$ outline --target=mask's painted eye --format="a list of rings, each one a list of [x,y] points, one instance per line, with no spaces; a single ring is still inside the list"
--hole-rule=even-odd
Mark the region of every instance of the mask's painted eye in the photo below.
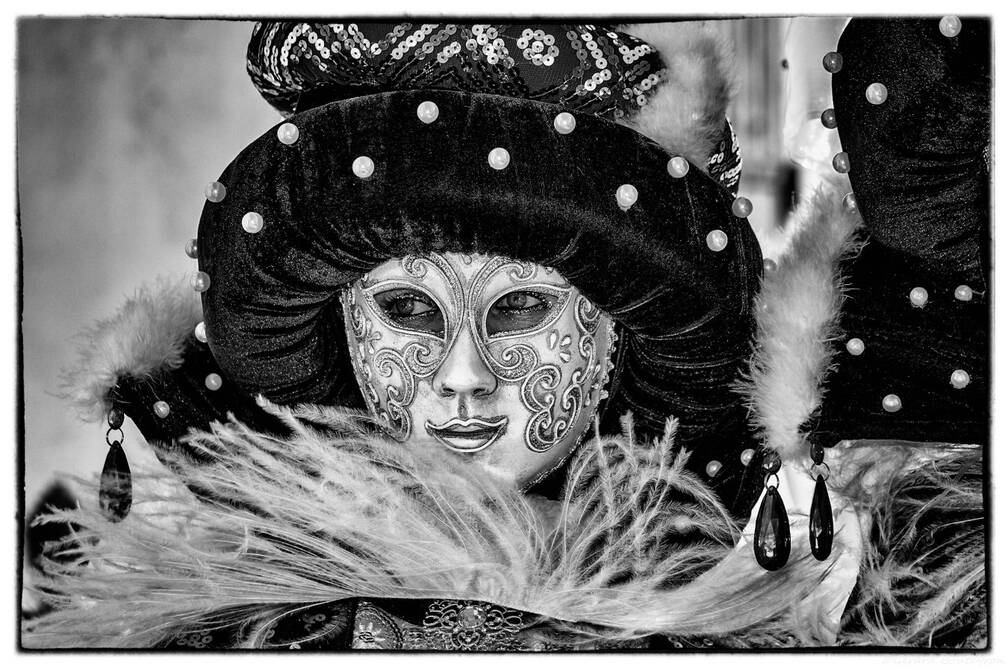
[[[422,332],[432,333],[441,336],[444,331],[444,321],[443,316],[433,299],[421,292],[406,288],[397,288],[380,292],[374,295],[375,302],[388,318],[401,327]]]
[[[490,309],[487,315],[486,331],[488,336],[502,333],[528,330],[534,328],[542,323],[558,300],[557,296],[533,291],[523,291],[519,290],[508,293],[497,300]]]

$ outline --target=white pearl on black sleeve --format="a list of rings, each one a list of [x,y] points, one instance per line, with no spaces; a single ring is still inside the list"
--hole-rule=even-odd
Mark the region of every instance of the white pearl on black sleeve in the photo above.
[[[725,232],[719,229],[711,230],[706,237],[706,241],[708,248],[715,252],[719,252],[725,249],[728,243],[728,238]]]
[[[489,152],[487,160],[489,165],[496,170],[503,170],[510,164],[510,157],[509,153],[506,149],[499,147],[493,149]]]
[[[258,212],[248,212],[243,217],[241,223],[243,229],[248,233],[255,234],[261,231],[263,227],[263,218]]]
[[[950,383],[955,389],[960,390],[966,387],[971,381],[970,375],[964,370],[960,369],[956,369],[951,375],[950,379]]]
[[[358,177],[362,179],[367,179],[373,174],[375,167],[373,160],[366,156],[359,156],[352,162],[352,172]]]
[[[942,35],[948,38],[956,37],[960,33],[962,26],[961,21],[958,17],[949,15],[951,16],[943,16],[939,23],[939,29]]]
[[[439,109],[436,103],[429,101],[424,101],[419,104],[416,112],[419,119],[425,124],[430,124],[437,120],[439,113]]]
[[[219,182],[215,181],[207,185],[205,189],[205,197],[209,202],[216,203],[223,201],[226,196],[226,187]]]
[[[886,86],[878,81],[868,86],[865,93],[866,98],[872,105],[879,105],[885,102],[888,96],[888,91]]]
[[[670,175],[675,178],[682,178],[689,172],[689,163],[683,157],[677,156],[669,160],[667,166],[667,170]]]
[[[293,123],[287,122],[279,125],[277,132],[277,136],[280,142],[286,145],[292,145],[299,139],[299,129]]]
[[[638,194],[637,188],[630,184],[622,184],[617,190],[615,196],[619,207],[625,211],[631,207],[637,202]]]
[[[887,394],[882,401],[882,405],[884,410],[891,413],[898,412],[902,407],[902,402],[900,397],[895,394]]]
[[[734,215],[739,218],[746,218],[752,213],[753,209],[752,201],[745,197],[739,196],[734,199],[731,207]]]
[[[854,356],[859,356],[865,351],[865,343],[859,338],[854,337],[848,340],[846,347],[848,353]]]
[[[576,120],[574,116],[568,112],[560,112],[554,119],[554,127],[557,132],[564,135],[569,134],[576,128]]]
[[[196,291],[202,293],[209,289],[211,281],[209,275],[205,272],[200,271],[193,275],[190,281],[191,287]]]

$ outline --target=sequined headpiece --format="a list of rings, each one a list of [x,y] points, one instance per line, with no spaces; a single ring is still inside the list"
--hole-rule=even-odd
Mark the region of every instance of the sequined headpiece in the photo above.
[[[686,40],[681,35],[667,56],[631,34],[593,25],[451,24],[366,24],[271,22],[256,25],[248,50],[248,74],[264,98],[285,116],[329,102],[383,91],[436,89],[493,94],[554,104],[564,109],[629,123],[655,102],[656,92],[668,85],[685,106],[691,93],[680,82],[689,64],[675,62],[676,49]],[[675,142],[679,151],[734,193],[737,189],[741,165],[739,147],[719,101],[709,96],[698,96],[696,109],[670,110],[672,117],[683,112],[699,118],[677,119],[679,125],[706,125],[713,129],[715,137],[699,152],[690,152],[680,137]],[[717,75],[703,71],[700,76],[717,80]],[[649,120],[640,125],[655,127]]]

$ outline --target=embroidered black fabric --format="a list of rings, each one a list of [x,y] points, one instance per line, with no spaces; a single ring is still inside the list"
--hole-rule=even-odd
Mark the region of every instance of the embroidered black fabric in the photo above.
[[[854,19],[845,30],[837,47],[844,60],[841,70],[833,76],[833,94],[841,142],[850,159],[850,181],[870,236],[864,251],[843,268],[851,288],[841,316],[844,339],[858,337],[865,343],[864,353],[856,357],[840,349],[837,368],[827,380],[827,390],[816,428],[817,438],[828,444],[844,438],[886,438],[910,440],[987,443],[989,430],[990,346],[990,187],[989,178],[991,62],[989,20],[963,18],[961,32],[951,39],[940,32],[938,18],[922,19]],[[875,81],[886,85],[888,96],[880,106],[869,103],[864,92]],[[895,393],[903,403],[898,413],[883,410],[882,397]],[[956,389],[949,383],[955,370],[964,370],[971,380],[966,388]],[[928,292],[927,305],[914,307],[908,295],[917,286]],[[961,284],[973,289],[972,301],[957,300],[954,293]]]

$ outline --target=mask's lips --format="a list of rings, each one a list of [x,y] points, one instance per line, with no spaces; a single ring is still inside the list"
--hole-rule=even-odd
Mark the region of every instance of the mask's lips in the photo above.
[[[429,419],[425,423],[425,430],[446,447],[456,452],[467,453],[477,452],[487,448],[505,432],[509,420],[504,415],[490,418],[474,417],[466,419],[453,418],[442,424],[433,424]]]

